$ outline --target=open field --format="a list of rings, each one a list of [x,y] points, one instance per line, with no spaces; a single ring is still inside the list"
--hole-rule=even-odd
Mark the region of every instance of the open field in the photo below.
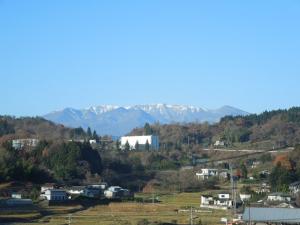
[[[212,225],[213,224],[222,224],[219,222],[221,217],[230,217],[230,211],[216,210],[200,210],[199,207],[200,202],[199,201],[200,193],[182,193],[177,194],[162,195],[156,196],[161,203],[154,203],[118,202],[111,203],[107,205],[96,205],[82,210],[78,208],[74,210],[72,207],[52,207],[46,210],[45,216],[44,216],[29,223],[21,223],[24,224],[42,224],[57,225],[68,224],[70,219],[71,224],[87,225],[91,224],[112,225],[118,224],[135,225],[140,219],[146,219],[150,221],[171,222],[175,221],[179,224],[190,224],[190,209],[191,205],[198,212],[194,212],[195,219],[193,223],[197,224],[201,218],[202,224]],[[149,198],[153,195],[144,195],[140,194],[139,197]],[[22,218],[24,214],[15,215],[15,214],[10,216],[16,216]],[[72,211],[73,209],[73,213],[68,213]]]

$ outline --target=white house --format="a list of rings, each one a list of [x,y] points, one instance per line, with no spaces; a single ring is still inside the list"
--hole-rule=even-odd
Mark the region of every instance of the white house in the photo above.
[[[252,163],[251,168],[255,168],[261,164],[261,162],[259,161],[255,161],[253,162]]]
[[[211,205],[215,204],[214,203],[214,199],[212,195],[202,195],[201,198],[201,203],[200,207],[205,207]]]
[[[219,173],[219,177],[223,179],[229,179],[230,178],[230,174],[227,170],[225,171],[220,171]]]
[[[274,193],[268,194],[267,199],[269,201],[287,202],[291,202],[291,196],[287,194],[278,192]]]
[[[214,146],[219,147],[224,147],[225,146],[225,142],[223,141],[217,140],[214,144]]]
[[[45,193],[45,191],[51,189],[55,189],[56,187],[56,185],[52,183],[46,183],[48,184],[43,184],[45,185],[41,186],[41,193]]]
[[[292,194],[297,194],[300,190],[300,181],[295,181],[297,182],[294,182],[289,185],[289,189]]]
[[[241,193],[239,195],[242,202],[248,201],[251,197],[251,194]]]
[[[92,187],[97,188],[103,190],[105,190],[107,188],[108,184],[104,182],[97,184],[92,184],[88,185],[88,187]]]
[[[85,188],[84,186],[73,186],[66,189],[67,193],[74,195],[78,195],[82,194]]]
[[[20,193],[12,193],[11,196],[11,198],[16,199],[22,199],[22,194]]]
[[[145,148],[146,143],[148,142],[150,151],[151,150],[159,150],[159,138],[158,136],[150,135],[145,135],[141,136],[125,136],[121,137],[120,141],[121,143],[121,148],[124,149],[127,142],[128,142],[130,149],[130,150],[134,150],[136,148],[136,144],[138,144],[140,149],[140,150],[144,150]]]
[[[40,195],[40,197],[49,201],[62,201],[67,200],[67,194],[65,190],[59,189],[49,189],[45,191],[45,193]]]
[[[89,142],[91,144],[96,144],[98,142],[94,139],[90,139]]]
[[[129,197],[131,196],[131,192],[127,189],[124,189],[118,186],[112,186],[110,187],[106,190],[104,192],[104,196],[109,199],[120,198],[125,197]]]
[[[19,150],[23,148],[24,147],[36,147],[39,141],[40,140],[32,138],[29,138],[25,139],[16,139],[12,140],[12,147],[17,150]]]
[[[212,169],[204,168],[203,170],[202,168],[200,173],[196,173],[197,178],[200,179],[208,179],[210,177],[218,176],[218,169]]]
[[[221,199],[230,199],[230,194],[226,193],[220,193],[222,194],[218,194],[218,198]]]
[[[121,197],[121,193],[123,189],[121,187],[117,186],[113,186],[109,187],[105,192],[104,190],[104,196],[109,199],[120,197]]]
[[[254,191],[259,194],[264,193],[269,193],[271,188],[267,183],[261,183],[259,187],[257,187]]]
[[[220,209],[226,210],[227,209],[232,207],[233,206],[233,202],[230,198],[230,194],[226,193],[220,193],[222,194],[218,194],[218,197],[214,197],[210,195],[202,195],[201,198],[201,202],[200,207],[203,208]]]

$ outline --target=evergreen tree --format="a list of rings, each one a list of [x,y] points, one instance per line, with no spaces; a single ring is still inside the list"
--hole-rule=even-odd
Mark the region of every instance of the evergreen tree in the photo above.
[[[96,140],[97,144],[99,141],[99,137],[96,132],[95,129],[93,132],[92,139]]]
[[[124,149],[125,151],[129,151],[130,150],[130,146],[128,140],[127,140],[125,144]]]
[[[150,150],[150,146],[148,141],[147,139],[145,146],[145,150],[148,151]]]
[[[120,149],[120,141],[118,140],[116,140],[115,145],[117,151],[121,150]]]
[[[153,133],[151,128],[149,124],[150,123],[145,123],[144,128],[144,135],[151,135]]]
[[[87,134],[88,138],[91,138],[92,136],[91,128],[89,126],[87,129]]]
[[[248,175],[248,171],[244,163],[242,163],[240,167],[241,171],[241,174],[242,178],[246,179]]]
[[[135,150],[137,150],[138,152],[139,148],[139,143],[140,142],[136,141],[135,146]]]

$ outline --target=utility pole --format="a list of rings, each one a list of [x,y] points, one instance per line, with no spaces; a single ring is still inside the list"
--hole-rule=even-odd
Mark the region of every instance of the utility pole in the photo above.
[[[231,162],[229,165],[230,169],[231,176],[230,174],[231,180],[231,189],[233,190],[231,190],[233,205],[232,203],[233,211],[233,216],[237,215],[236,214],[236,182],[233,175],[233,170]]]
[[[193,225],[193,210],[191,205],[190,212],[190,225]]]
[[[154,193],[152,191],[152,204],[154,204]]]
[[[72,214],[68,214],[68,225],[71,225],[72,220],[71,215],[72,217]]]

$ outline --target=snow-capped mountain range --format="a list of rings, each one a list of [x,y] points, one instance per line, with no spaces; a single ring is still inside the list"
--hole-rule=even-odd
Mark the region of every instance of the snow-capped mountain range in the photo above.
[[[109,105],[94,106],[84,109],[66,108],[62,110],[52,112],[43,116],[45,118],[56,123],[59,123],[71,127],[83,127],[85,130],[88,126],[97,131],[98,134],[103,135],[107,134],[108,135],[118,136],[126,134],[136,127],[142,127],[147,122],[151,124],[157,122],[165,124],[176,123],[203,122],[207,122],[211,123],[218,122],[223,117],[227,115],[237,116],[238,115],[247,115],[248,113],[242,110],[229,106],[224,106],[216,110],[212,110],[191,106],[179,105],[157,104],[152,104],[148,105],[121,106]]]

